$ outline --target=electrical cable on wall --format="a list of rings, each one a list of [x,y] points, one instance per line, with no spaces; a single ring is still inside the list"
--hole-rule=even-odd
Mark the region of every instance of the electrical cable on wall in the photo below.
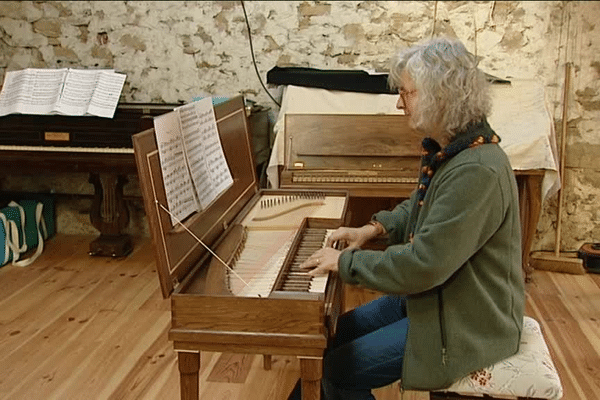
[[[248,32],[249,44],[253,63],[255,71],[260,82],[263,88],[268,95],[275,104],[279,107],[281,106],[275,99],[268,90],[264,84],[260,76],[257,66],[253,47],[251,30],[245,8],[244,1],[240,1],[243,11]]]
[[[437,13],[438,1],[435,1],[434,5],[434,9],[433,20],[432,29],[430,38],[433,38],[435,34],[436,25]]]

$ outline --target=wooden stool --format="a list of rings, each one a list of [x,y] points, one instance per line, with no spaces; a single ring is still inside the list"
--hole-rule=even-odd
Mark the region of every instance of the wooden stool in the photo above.
[[[524,319],[522,336],[518,353],[500,362],[482,370],[474,372],[456,382],[447,389],[430,393],[430,400],[453,399],[537,399],[558,400],[562,398],[563,391],[559,377],[542,334],[539,322],[527,316]]]

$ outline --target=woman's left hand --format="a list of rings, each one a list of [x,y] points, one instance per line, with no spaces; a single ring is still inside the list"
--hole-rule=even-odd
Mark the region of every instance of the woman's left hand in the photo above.
[[[317,251],[299,266],[302,269],[309,269],[311,270],[307,273],[312,276],[325,274],[331,271],[338,272],[338,261],[341,251],[329,247],[325,247]]]

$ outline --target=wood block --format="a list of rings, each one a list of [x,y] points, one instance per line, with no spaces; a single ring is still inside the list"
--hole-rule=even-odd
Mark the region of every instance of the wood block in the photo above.
[[[530,262],[534,269],[544,270],[556,272],[561,272],[575,274],[585,274],[586,272],[583,266],[583,260],[580,259],[573,255],[565,254],[561,254],[557,257],[554,253],[548,252],[533,252],[531,255]]]

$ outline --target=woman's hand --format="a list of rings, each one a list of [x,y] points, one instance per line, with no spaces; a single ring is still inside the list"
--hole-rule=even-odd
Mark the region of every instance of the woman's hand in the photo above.
[[[308,274],[312,276],[326,274],[330,271],[338,272],[338,261],[341,251],[329,247],[325,247],[317,251],[306,260],[299,266],[302,269],[309,269]]]
[[[345,227],[339,228],[330,235],[328,239],[325,247],[317,251],[313,254],[305,261],[300,266],[301,269],[310,269],[309,275],[316,275],[325,274],[331,271],[338,272],[338,262],[341,251],[333,248],[333,244],[337,242],[342,242],[347,245],[347,249],[360,248],[363,244],[379,235],[382,228],[371,224],[358,228],[351,228]]]
[[[346,247],[350,249],[362,247],[365,243],[374,238],[380,233],[379,227],[369,224],[359,228],[353,228],[343,227],[339,228],[330,235],[327,241],[327,247],[333,247],[334,242],[342,242],[346,244]]]

